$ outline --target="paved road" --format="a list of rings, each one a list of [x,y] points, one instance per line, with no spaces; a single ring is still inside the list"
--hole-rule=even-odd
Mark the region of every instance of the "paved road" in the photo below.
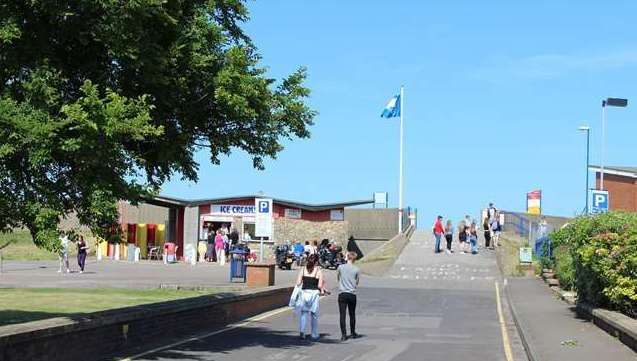
[[[187,287],[243,287],[242,283],[235,283],[231,285],[228,283],[229,265],[221,266],[211,263],[199,263],[194,266],[184,263],[170,264],[166,265],[158,261],[142,261],[138,263],[105,260],[97,262],[93,257],[87,263],[86,270],[83,274],[77,273],[78,268],[73,259],[70,260],[72,273],[57,273],[59,265],[57,261],[32,261],[26,262],[8,261],[4,262],[3,272],[0,276],[0,288],[7,287],[49,287],[72,288],[102,288],[106,287],[125,288],[156,288],[162,285],[170,286],[177,285]],[[277,270],[276,278],[278,283],[293,282],[297,274],[297,271]]]
[[[321,300],[320,331],[323,339],[315,343],[298,339],[296,320],[290,311],[285,311],[259,321],[218,334],[147,354],[136,359],[143,360],[337,360],[345,361],[356,360],[376,361],[397,360],[506,360],[496,305],[495,282],[498,274],[493,253],[488,250],[478,255],[447,254],[433,254],[433,245],[429,235],[417,232],[387,276],[383,278],[364,278],[359,294],[358,329],[364,338],[339,342],[338,315],[335,295],[327,297]]]

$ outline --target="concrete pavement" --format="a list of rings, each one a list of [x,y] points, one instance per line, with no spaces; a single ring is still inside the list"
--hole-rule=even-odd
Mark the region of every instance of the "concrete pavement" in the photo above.
[[[321,300],[320,330],[322,337],[318,343],[298,339],[297,321],[289,310],[282,310],[269,316],[242,325],[143,354],[136,358],[140,360],[355,360],[445,360],[506,360],[502,335],[502,326],[511,333],[511,324],[501,321],[498,314],[495,287],[498,276],[494,254],[489,250],[478,255],[444,254],[433,254],[433,244],[429,233],[416,232],[389,274],[382,278],[363,277],[359,292],[357,313],[358,317],[357,331],[365,337],[355,340],[339,342],[338,314],[335,294]],[[521,355],[515,335],[511,335],[515,356]]]
[[[87,261],[86,270],[83,274],[79,274],[77,265],[73,263],[75,259],[70,259],[72,273],[57,273],[59,265],[57,261],[37,261],[23,262],[7,261],[4,265],[4,271],[0,276],[0,288],[17,287],[90,288],[157,288],[162,285],[170,287],[177,286],[197,288],[238,287],[245,287],[242,283],[229,284],[229,265],[221,266],[211,263],[199,263],[194,266],[185,263],[167,264],[157,261],[142,261],[138,263],[104,260],[98,262],[94,258]],[[277,270],[276,276],[277,284],[291,283],[297,275],[297,271]],[[332,272],[328,272],[331,278]]]

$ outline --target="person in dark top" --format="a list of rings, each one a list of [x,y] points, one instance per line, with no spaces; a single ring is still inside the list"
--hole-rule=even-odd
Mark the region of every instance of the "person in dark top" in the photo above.
[[[301,339],[305,339],[305,334],[307,323],[307,318],[311,318],[311,339],[315,341],[319,339],[318,327],[319,299],[321,294],[330,294],[325,289],[325,283],[323,274],[317,265],[318,261],[318,257],[315,253],[308,257],[306,266],[303,267],[297,278],[297,286],[300,286],[302,290],[300,295],[301,299],[296,305],[296,311],[299,316],[299,327]]]
[[[348,240],[348,241],[346,249],[348,252],[354,252],[356,255],[356,259],[360,260],[363,256],[362,252],[356,243],[354,237],[350,236]]]
[[[239,238],[239,234],[236,229],[232,228],[228,236],[230,243],[231,246],[235,246],[238,244]]]
[[[77,245],[78,252],[77,253],[78,264],[80,268],[80,273],[83,273],[84,271],[86,259],[88,248],[83,236],[80,235]]]
[[[490,228],[489,218],[485,217],[483,224],[483,229],[485,241],[485,248],[491,248],[491,234],[492,232]]]
[[[210,227],[208,234],[207,244],[206,255],[206,260],[209,262],[214,262],[215,260],[215,244],[214,246],[216,232],[214,231],[212,227]]]

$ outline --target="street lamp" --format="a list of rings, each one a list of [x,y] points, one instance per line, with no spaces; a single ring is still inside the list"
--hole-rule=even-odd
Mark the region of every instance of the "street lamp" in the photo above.
[[[604,174],[605,152],[605,133],[606,111],[606,106],[622,107],[626,107],[628,100],[621,98],[608,98],[602,101],[602,149],[601,156],[600,179],[600,190],[604,190]]]
[[[586,141],[586,189],[585,187],[586,193],[585,192],[586,197],[586,201],[585,214],[588,214],[588,204],[589,174],[589,165],[590,159],[589,157],[590,153],[589,149],[590,141],[590,127],[585,125],[584,125],[577,128],[581,131],[585,131],[586,133],[587,140]]]

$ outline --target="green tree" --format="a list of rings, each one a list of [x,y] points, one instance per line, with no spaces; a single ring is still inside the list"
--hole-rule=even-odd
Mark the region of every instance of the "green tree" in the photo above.
[[[76,212],[81,222],[101,236],[112,236],[117,216],[116,201],[122,199],[136,203],[144,196],[157,192],[162,184],[177,174],[186,180],[197,181],[198,165],[192,154],[203,148],[208,148],[212,164],[218,164],[221,156],[239,148],[252,157],[254,167],[262,169],[264,157],[274,158],[282,149],[282,139],[307,138],[315,113],[305,103],[310,91],[303,84],[306,74],[303,68],[278,81],[268,77],[256,48],[241,27],[248,19],[248,12],[243,0],[105,0],[43,1],[6,0],[0,3],[0,230],[7,231],[17,226],[29,229],[37,245],[55,251],[57,246],[58,222],[65,214]]]

